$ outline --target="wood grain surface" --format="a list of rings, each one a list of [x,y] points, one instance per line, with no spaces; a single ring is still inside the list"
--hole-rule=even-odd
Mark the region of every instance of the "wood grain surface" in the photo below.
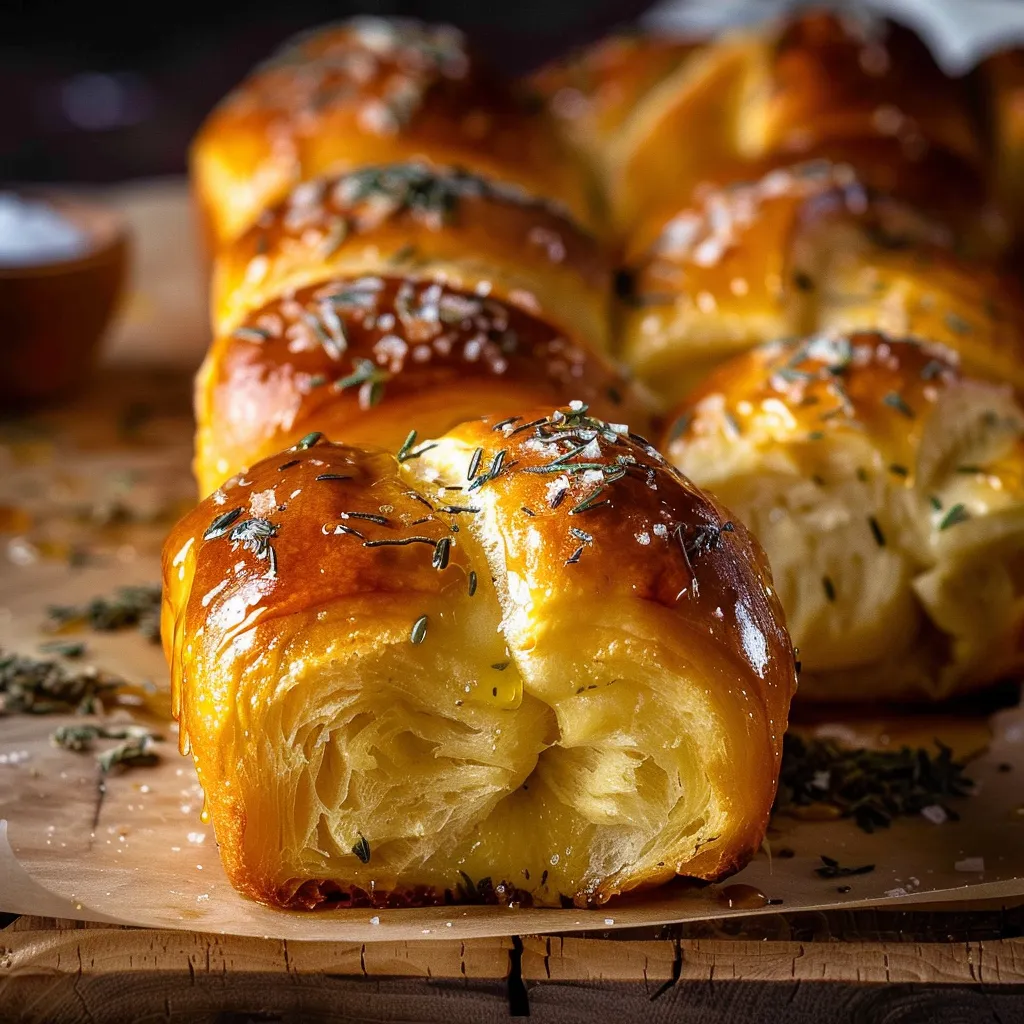
[[[500,1020],[519,1015],[558,1023],[590,1020],[763,1021],[1014,1021],[1024,1017],[1024,938],[947,942],[895,941],[849,942],[701,938],[678,934],[661,938],[525,937],[461,942],[369,943],[302,943],[166,931],[121,929],[22,916],[0,933],[0,1013],[6,1021],[429,1021],[448,1022]],[[948,927],[960,927],[970,915],[943,912],[933,916]],[[1001,913],[1019,929],[1021,922],[1012,910]]]

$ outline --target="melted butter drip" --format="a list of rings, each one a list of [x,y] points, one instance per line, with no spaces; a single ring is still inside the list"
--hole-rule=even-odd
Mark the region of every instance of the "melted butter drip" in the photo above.
[[[751,885],[740,883],[735,883],[724,887],[718,892],[718,898],[730,908],[739,909],[756,909],[767,905],[768,898],[762,891]]]

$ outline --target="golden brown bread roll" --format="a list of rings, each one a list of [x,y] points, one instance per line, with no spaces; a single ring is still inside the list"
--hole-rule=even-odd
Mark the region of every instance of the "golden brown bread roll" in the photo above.
[[[213,297],[216,336],[196,383],[197,440],[196,469],[203,495],[246,466],[317,428],[347,442],[399,445],[410,429],[437,435],[467,418],[544,401],[557,403],[575,395],[594,404],[595,411],[647,427],[642,401],[600,350],[608,347],[611,276],[607,257],[593,240],[557,209],[510,188],[459,172],[439,172],[420,164],[398,164],[301,184],[282,204],[266,211],[253,228],[221,251],[216,261]]]
[[[763,555],[746,531],[624,426],[597,421],[578,402],[566,409],[470,422],[398,459],[388,452],[329,444],[313,436],[225,485],[180,522],[165,545],[163,625],[183,746],[192,750],[227,873],[237,889],[263,902],[286,907],[419,904],[479,898],[557,906],[563,898],[584,906],[682,874],[712,880],[742,865],[759,848],[767,825],[795,673],[793,654]]]
[[[373,167],[300,185],[280,204],[263,212],[255,226],[217,255],[212,286],[212,319],[215,332],[226,333],[236,329],[247,314],[286,293],[335,277],[381,273],[388,267],[413,280],[445,280],[453,287],[501,299],[532,314],[543,314],[559,329],[607,350],[610,273],[607,257],[595,241],[555,205],[531,198],[520,191],[460,171],[434,170],[420,163]]]
[[[207,494],[232,475],[316,429],[349,442],[397,448],[411,429],[432,437],[484,412],[502,415],[538,401],[559,402],[568,394],[578,395],[599,414],[647,425],[648,404],[612,363],[537,317],[504,302],[437,283],[390,275],[330,280],[304,288],[253,312],[235,332],[221,336],[211,348],[196,386],[197,431],[195,468],[201,494]]]
[[[643,37],[626,42],[605,42],[565,65],[543,70],[533,81],[580,146],[593,154],[621,232],[670,206],[686,202],[701,182],[721,184],[752,176],[746,166],[785,166],[802,159],[823,158],[850,163],[869,186],[939,212],[980,245],[998,244],[989,232],[982,132],[961,83],[941,73],[926,47],[911,31],[887,21],[856,19],[816,10],[750,31],[733,32],[705,45]]]
[[[942,344],[959,353],[967,372],[1024,387],[1024,316],[1016,296],[990,267],[957,256],[951,232],[898,202],[869,192],[848,165],[815,162],[772,170],[758,180],[703,191],[699,200],[644,236],[639,231],[626,255],[631,284],[622,321],[622,355],[640,379],[671,400],[680,401],[715,365],[763,341],[804,336],[817,331],[876,329],[898,337],[910,336]]]
[[[946,697],[1010,676],[1024,667],[1024,416],[1009,387],[978,382],[961,373],[948,350],[869,334],[827,335],[761,347],[722,366],[681,407],[661,443],[674,464],[728,505],[763,543],[802,664],[800,695],[803,699],[873,701]]]
[[[192,146],[191,163],[195,191],[212,249],[235,238],[300,182],[365,166],[419,160],[442,166],[456,166],[566,203],[585,222],[591,215],[589,188],[579,166],[568,155],[544,113],[531,108],[469,51],[461,32],[448,26],[431,26],[410,20],[361,17],[298,37],[227,97],[209,117]]]
[[[548,106],[570,143],[597,171],[599,177],[605,177],[609,171],[606,162],[619,136],[646,96],[665,78],[695,56],[707,42],[697,39],[691,40],[633,33],[608,37],[543,67],[529,78],[529,85]]]

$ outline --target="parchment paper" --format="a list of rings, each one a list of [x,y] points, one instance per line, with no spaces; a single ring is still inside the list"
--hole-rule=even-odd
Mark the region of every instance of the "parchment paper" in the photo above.
[[[1024,896],[1024,817],[1020,814],[1024,773],[1024,712],[1000,711],[991,721],[970,713],[890,721],[874,718],[816,723],[815,729],[873,743],[928,742],[936,733],[963,755],[988,747],[969,767],[978,795],[952,802],[963,820],[936,825],[919,818],[867,836],[848,821],[814,823],[777,818],[769,846],[795,850],[790,860],[763,854],[727,884],[746,883],[782,904],[728,906],[721,885],[704,887],[682,884],[592,910],[538,910],[480,907],[287,913],[255,905],[234,893],[221,870],[211,827],[200,822],[201,796],[190,761],[177,755],[175,727],[166,718],[167,673],[159,649],[136,632],[76,635],[89,644],[85,661],[151,686],[149,698],[132,713],[164,734],[159,765],[111,774],[95,831],[98,774],[94,755],[57,749],[49,735],[72,716],[13,716],[0,719],[0,812],[16,865],[0,850],[0,911],[45,913],[130,924],[285,938],[350,940],[454,938],[643,926],[764,911],[825,909]],[[47,605],[71,603],[158,578],[158,549],[170,519],[193,498],[187,376],[110,371],[85,400],[54,417],[0,426],[0,509],[8,531],[0,531],[0,648],[36,654]],[[873,873],[842,879],[820,879],[814,872],[823,853],[848,866],[875,864]],[[149,414],[124,437],[124,405],[142,402]],[[69,567],[68,553],[85,550],[85,565]],[[109,523],[111,502],[120,502],[120,522]]]

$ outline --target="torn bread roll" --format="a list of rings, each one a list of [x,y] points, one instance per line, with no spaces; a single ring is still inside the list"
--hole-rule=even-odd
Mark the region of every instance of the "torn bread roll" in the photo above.
[[[768,344],[728,363],[715,372],[679,410],[662,443],[674,465],[726,503],[763,544],[802,664],[800,698],[830,701],[932,700],[975,689],[1021,672],[1024,660],[1024,415],[1010,387],[980,382],[962,373],[947,350],[864,332],[850,336],[822,335],[798,342]]]
[[[741,867],[761,847],[775,791],[783,733],[796,680],[793,652],[763,554],[745,529],[624,425],[595,420],[578,402],[567,408],[473,421],[402,454],[332,444],[314,435],[225,485],[180,522],[165,545],[163,629],[183,747],[192,751],[229,879],[242,893],[278,907],[389,906],[484,900],[537,905],[590,905],[682,875],[711,881]]]

